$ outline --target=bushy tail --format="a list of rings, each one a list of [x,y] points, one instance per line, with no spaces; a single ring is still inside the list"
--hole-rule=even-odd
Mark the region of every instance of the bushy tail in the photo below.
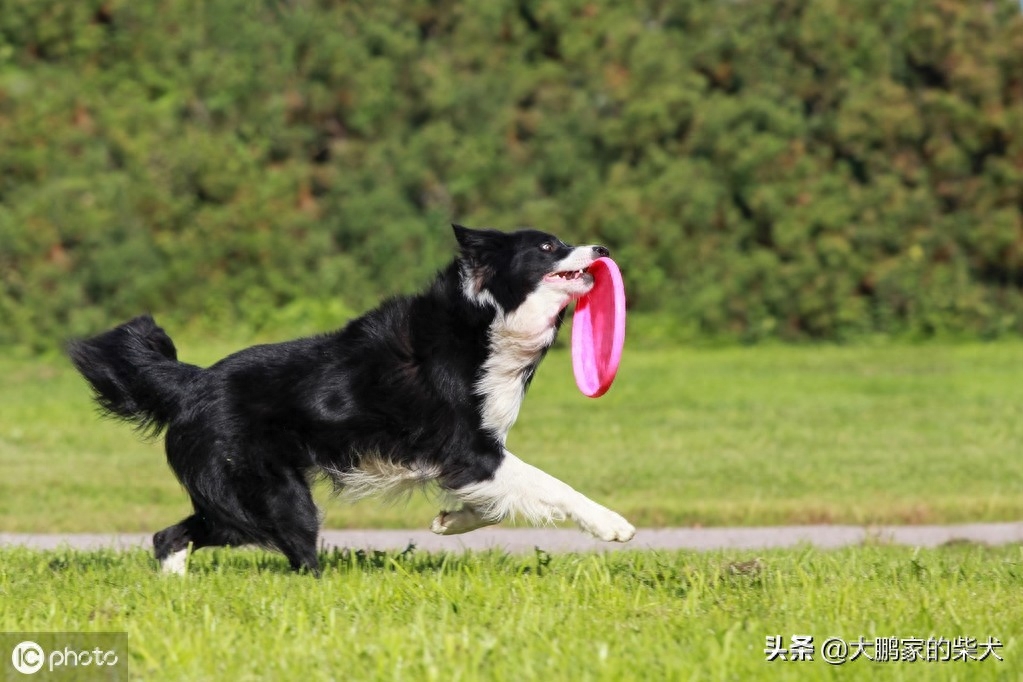
[[[176,349],[171,339],[150,315],[142,315],[93,338],[71,341],[67,350],[72,363],[91,385],[96,401],[104,412],[134,424],[138,430],[152,436],[157,436],[181,410],[186,384],[201,371],[198,367],[178,362]]]

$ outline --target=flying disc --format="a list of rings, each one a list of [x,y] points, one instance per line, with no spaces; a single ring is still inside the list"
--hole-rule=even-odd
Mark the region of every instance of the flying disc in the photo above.
[[[621,273],[614,261],[606,257],[600,257],[587,269],[594,279],[594,285],[590,292],[577,301],[574,314],[571,340],[573,369],[577,386],[584,395],[594,398],[602,396],[610,387],[617,373],[624,345],[626,308],[625,292]]]

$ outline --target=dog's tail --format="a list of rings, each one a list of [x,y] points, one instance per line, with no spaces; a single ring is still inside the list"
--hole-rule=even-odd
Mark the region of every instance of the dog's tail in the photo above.
[[[151,436],[157,436],[181,410],[185,385],[196,377],[201,370],[195,366],[178,362],[176,349],[171,339],[149,314],[135,318],[111,330],[91,338],[69,342],[67,351],[72,363],[91,385],[95,399],[103,412],[134,424],[138,430]]]

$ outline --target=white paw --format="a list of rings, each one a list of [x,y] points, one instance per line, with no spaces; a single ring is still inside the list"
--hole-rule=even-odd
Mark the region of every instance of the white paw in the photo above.
[[[161,572],[169,574],[184,575],[186,572],[188,549],[183,549],[169,555],[161,561]]]
[[[455,511],[441,511],[433,520],[430,527],[431,531],[437,534],[446,535],[460,534],[474,530],[484,526],[491,525],[488,521],[481,519],[470,507]]]
[[[634,537],[636,530],[627,520],[617,513],[602,507],[598,507],[577,520],[583,530],[603,541],[627,542]]]

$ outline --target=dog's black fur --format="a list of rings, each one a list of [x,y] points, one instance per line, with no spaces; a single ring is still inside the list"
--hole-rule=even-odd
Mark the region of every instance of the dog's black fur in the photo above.
[[[195,514],[154,535],[154,549],[158,560],[191,546],[258,544],[280,550],[295,568],[317,572],[318,511],[310,492],[310,477],[323,470],[343,473],[356,469],[368,452],[409,468],[435,466],[440,487],[453,490],[491,478],[503,458],[503,435],[481,426],[482,399],[476,388],[484,362],[494,349],[490,331],[498,310],[466,295],[466,282],[493,299],[503,311],[514,311],[573,249],[551,235],[531,230],[508,233],[454,227],[462,251],[423,294],[393,298],[334,333],[282,343],[251,347],[205,368],[178,362],[174,343],[149,315],[140,316],[98,336],[69,344],[70,359],[91,385],[101,409],[155,436],[165,430],[167,460],[191,498]],[[524,391],[548,346],[544,346],[521,376]]]

